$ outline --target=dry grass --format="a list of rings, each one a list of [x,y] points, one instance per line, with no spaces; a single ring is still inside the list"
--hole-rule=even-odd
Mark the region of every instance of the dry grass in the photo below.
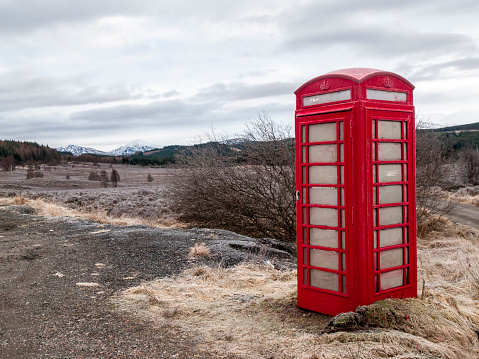
[[[189,252],[188,257],[191,259],[196,259],[196,258],[209,256],[211,253],[210,249],[203,243],[201,244],[195,244],[194,247],[191,247]]]
[[[479,186],[472,186],[468,187],[461,188],[454,192],[449,192],[443,191],[443,196],[449,200],[472,205],[479,206]]]
[[[118,218],[107,214],[106,211],[90,209],[86,211],[79,211],[65,206],[60,203],[51,202],[40,198],[32,199],[21,196],[0,198],[0,205],[6,205],[27,206],[35,209],[37,214],[46,216],[57,217],[73,217],[87,219],[103,224],[124,225],[146,225],[161,228],[179,228],[180,226],[177,222],[166,218],[151,219],[138,217],[132,217],[122,216]]]
[[[318,334],[330,318],[316,313],[302,311],[296,308],[296,273],[278,271],[270,268],[243,264],[232,268],[197,267],[189,269],[177,277],[161,279],[123,292],[114,300],[119,308],[148,319],[153,323],[173,325],[198,337],[198,349],[212,350],[221,355],[235,354],[247,358],[365,358],[479,358],[479,347],[476,330],[479,326],[479,232],[469,228],[448,224],[439,232],[433,231],[419,241],[419,299],[389,300],[376,303],[365,308],[369,330]],[[423,279],[425,283],[423,299],[421,295]]]

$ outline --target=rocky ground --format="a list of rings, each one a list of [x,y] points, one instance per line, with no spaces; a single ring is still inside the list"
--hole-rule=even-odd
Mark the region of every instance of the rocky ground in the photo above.
[[[153,327],[148,323],[142,323],[115,310],[110,299],[116,292],[155,278],[172,275],[197,264],[230,266],[243,261],[266,262],[282,269],[294,268],[293,248],[272,240],[255,240],[226,231],[205,229],[165,229],[142,226],[123,226],[103,225],[91,221],[73,218],[37,216],[31,208],[14,206],[0,206],[0,358],[214,358],[218,355],[196,350],[200,339],[171,326]],[[189,250],[196,243],[205,243],[211,251],[211,255],[200,260],[188,259]]]

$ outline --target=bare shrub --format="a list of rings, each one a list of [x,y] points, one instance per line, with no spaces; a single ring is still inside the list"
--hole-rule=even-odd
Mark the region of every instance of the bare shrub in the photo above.
[[[153,178],[150,173],[148,173],[147,178],[147,182],[152,182],[153,180]]]
[[[453,180],[453,169],[445,155],[445,150],[441,147],[441,143],[436,133],[429,130],[433,126],[426,121],[418,120],[416,128],[416,165],[417,171],[416,175],[417,187],[417,212],[418,230],[421,231],[421,226],[426,223],[430,222],[431,218],[439,217],[448,213],[454,208],[455,204],[454,202],[446,200],[443,196],[442,188],[449,188]]]
[[[460,156],[461,166],[461,173],[465,182],[469,184],[475,185],[479,185],[479,152],[474,149],[469,147],[462,152]]]
[[[182,179],[177,181],[170,192],[174,210],[180,214],[182,220],[202,226],[221,228],[252,236],[263,237],[271,237],[291,241],[295,241],[295,211],[294,144],[289,127],[277,124],[267,113],[260,113],[258,118],[249,122],[243,135],[245,139],[241,146],[231,147],[228,142],[213,135],[209,137],[210,142],[195,146],[178,159],[185,168]]]
[[[29,166],[26,173],[26,179],[38,178],[42,178],[44,177],[44,173],[39,171],[40,170],[35,170],[33,166]]]
[[[88,180],[93,181],[100,181],[101,179],[99,173],[95,171],[92,171],[89,173]]]
[[[117,187],[120,180],[120,176],[118,172],[114,169],[112,169],[110,176],[110,180],[112,183],[113,187]]]

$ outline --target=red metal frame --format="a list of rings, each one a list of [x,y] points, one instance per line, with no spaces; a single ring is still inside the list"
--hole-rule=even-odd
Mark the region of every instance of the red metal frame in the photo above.
[[[297,210],[298,264],[298,305],[303,308],[333,315],[389,297],[415,297],[417,293],[415,184],[415,140],[413,94],[414,86],[398,74],[370,69],[346,69],[324,75],[308,81],[295,92],[297,98],[296,121],[296,179],[298,195]],[[336,145],[336,162],[309,163],[309,145]],[[310,124],[336,123],[336,139],[318,142],[310,142],[308,131]],[[319,184],[309,182],[309,170],[316,166],[337,166],[337,183]],[[338,239],[337,248],[315,245],[310,242],[310,228],[327,229],[337,232]],[[326,226],[310,223],[309,214],[312,208],[330,209],[337,210],[338,226]],[[336,92],[351,90],[351,99],[317,105],[303,106],[303,98]],[[378,182],[379,169],[373,179],[373,165],[402,165],[401,181],[382,183]],[[337,201],[335,205],[310,203],[309,191],[312,187],[337,189]],[[401,123],[401,139],[384,139],[373,137],[373,125],[377,137],[379,121],[393,121]],[[338,267],[334,269],[310,265],[310,250],[319,250],[323,253],[337,253]],[[385,184],[402,186],[402,202],[381,204],[379,200],[379,188]],[[329,273],[331,278],[337,275],[337,290],[316,287],[311,285],[310,270]],[[403,248],[403,265],[381,269],[380,264],[382,251]],[[378,150],[381,143],[401,144],[401,159],[394,161],[379,161]],[[401,206],[403,221],[398,224],[379,225],[380,209]],[[368,99],[367,89],[406,93],[407,100],[403,102]],[[380,248],[382,229],[403,228],[402,243]],[[381,291],[381,274],[402,269],[403,285]],[[341,184],[341,166],[345,172]],[[377,248],[375,248],[375,231],[377,231]],[[340,137],[340,122],[344,131]],[[343,151],[341,159],[340,147]]]

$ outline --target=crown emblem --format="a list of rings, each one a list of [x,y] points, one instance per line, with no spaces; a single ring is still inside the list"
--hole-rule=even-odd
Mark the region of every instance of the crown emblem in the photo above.
[[[388,77],[386,77],[383,81],[383,83],[384,87],[389,88],[393,87],[393,83],[391,79]]]
[[[321,91],[329,90],[331,85],[330,85],[329,81],[325,80],[321,83],[320,87]]]

